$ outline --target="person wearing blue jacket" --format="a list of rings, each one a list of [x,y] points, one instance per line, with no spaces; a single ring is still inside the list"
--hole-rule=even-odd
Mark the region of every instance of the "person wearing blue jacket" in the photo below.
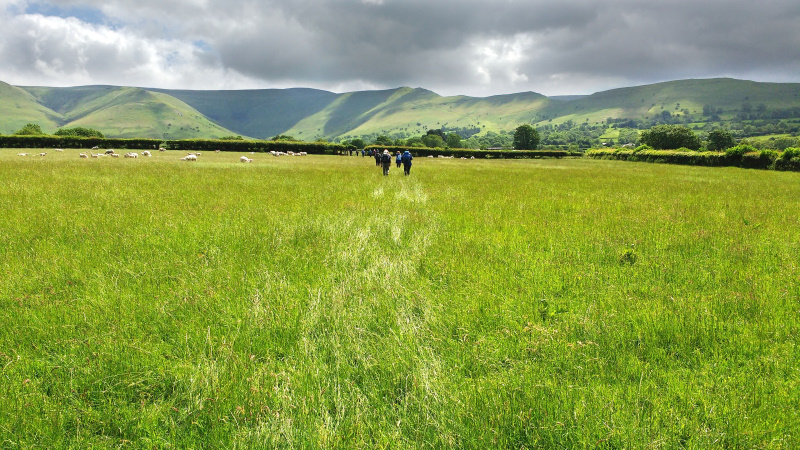
[[[410,173],[412,162],[413,157],[407,149],[403,154],[400,159],[404,167],[404,173],[407,177]]]
[[[398,150],[396,153],[396,164],[397,168],[400,168],[401,164],[401,158],[402,156],[400,151]]]

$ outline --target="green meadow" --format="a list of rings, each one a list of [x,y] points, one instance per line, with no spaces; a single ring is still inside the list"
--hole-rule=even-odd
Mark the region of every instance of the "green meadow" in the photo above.
[[[178,152],[157,153],[150,159],[79,159],[76,150],[21,157],[18,150],[0,149],[0,448],[88,448],[799,448],[800,440],[800,184],[797,173],[575,159],[549,160],[473,160],[416,158],[410,178],[394,167],[386,178],[369,158],[324,156],[280,157],[255,153],[253,164],[239,164],[239,154],[203,154],[196,163],[180,161]]]

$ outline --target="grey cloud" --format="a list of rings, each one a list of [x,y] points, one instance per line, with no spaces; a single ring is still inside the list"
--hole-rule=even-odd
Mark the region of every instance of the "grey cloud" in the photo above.
[[[773,0],[766,2],[709,0],[702,2],[685,0],[661,1],[621,0],[598,2],[579,0],[546,1],[482,0],[386,0],[380,1],[332,0],[182,0],[167,2],[160,0],[48,0],[54,5],[96,8],[143,41],[151,39],[206,42],[210,48],[197,49],[191,63],[219,73],[240,74],[243,79],[267,88],[275,84],[319,87],[364,84],[378,87],[421,86],[446,94],[505,93],[527,90],[571,93],[570,89],[591,89],[592,84],[607,89],[609,83],[644,83],[678,78],[724,76],[780,77],[800,80],[800,5],[794,0]],[[88,63],[84,66],[89,71],[103,70]]]

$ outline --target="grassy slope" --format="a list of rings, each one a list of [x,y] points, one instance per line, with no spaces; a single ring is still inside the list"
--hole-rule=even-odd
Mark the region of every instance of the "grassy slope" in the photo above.
[[[165,93],[183,101],[199,111],[211,120],[242,135],[265,139],[284,133],[298,122],[320,111],[328,105],[338,96],[334,93],[312,89],[282,89],[223,91],[161,90],[153,89],[153,91]]]
[[[483,127],[485,131],[515,128],[519,123],[532,120],[540,110],[550,102],[546,97],[533,93],[525,93],[484,98],[458,97],[442,97],[432,92],[422,89],[401,88],[396,90],[352,93],[343,95],[323,111],[297,124],[288,133],[306,137],[310,132],[313,137],[326,136],[355,136],[369,134],[390,134],[401,130],[414,135],[422,134],[428,129],[447,127]]]
[[[75,88],[25,88],[38,97],[40,102],[63,115],[66,121],[65,126],[80,126],[98,129],[110,137],[132,138],[139,137],[174,139],[220,137],[234,133],[211,122],[190,106],[171,96],[138,88],[129,88],[98,86],[88,86]]]
[[[800,85],[785,83],[760,83],[729,79],[710,79],[706,80],[685,80],[611,90],[571,100],[552,100],[535,93],[524,93],[484,98],[444,97],[431,93],[414,101],[404,101],[400,98],[379,108],[364,108],[342,114],[337,103],[290,129],[293,134],[331,137],[339,135],[390,134],[397,131],[405,131],[412,135],[423,134],[427,128],[480,126],[482,132],[512,130],[521,123],[561,123],[567,121],[599,123],[608,118],[634,118],[651,117],[665,110],[675,113],[687,108],[692,113],[701,113],[704,104],[724,109],[726,115],[731,115],[740,109],[743,102],[750,102],[754,107],[763,102],[769,109],[800,106]],[[346,126],[327,126],[330,121]],[[341,132],[349,126],[356,126],[349,131]]]
[[[16,129],[28,121],[41,122],[45,129],[63,116],[74,123],[98,128],[110,136],[189,137],[211,137],[229,134],[266,138],[283,133],[307,140],[326,137],[403,133],[416,136],[434,128],[480,127],[482,131],[512,130],[521,123],[560,123],[566,121],[599,123],[610,117],[651,117],[665,110],[675,113],[687,108],[691,113],[700,113],[705,103],[724,110],[723,116],[733,115],[745,101],[755,106],[763,103],[770,109],[800,106],[800,84],[762,83],[728,79],[678,81],[611,90],[572,100],[552,100],[535,93],[524,93],[483,98],[443,97],[427,90],[406,88],[338,94],[310,89],[234,91],[192,91],[152,90],[161,94],[148,97],[145,90],[96,86],[75,88],[27,88],[42,104],[51,108],[52,112],[35,104],[22,92],[7,85],[0,87],[5,93],[0,99],[0,117],[6,117],[3,127]],[[218,125],[212,125],[206,117]]]
[[[552,122],[560,123],[570,119],[582,124],[588,118],[590,122],[601,122],[608,117],[616,118],[621,117],[637,118],[656,115],[665,110],[675,113],[687,108],[692,114],[700,114],[705,104],[723,108],[725,113],[729,114],[740,109],[744,102],[750,102],[754,107],[762,102],[770,109],[800,106],[800,83],[761,83],[730,79],[704,79],[702,80],[684,80],[603,91],[578,100],[562,102],[553,102],[545,112],[552,117],[558,117]]]
[[[45,132],[52,132],[56,130],[63,119],[59,114],[37,103],[35,97],[23,89],[12,86],[6,83],[0,82],[0,127],[0,134],[10,134],[19,129],[28,123],[36,123],[40,125]]]
[[[198,163],[182,163],[174,151],[138,159],[79,160],[75,152],[23,158],[0,148],[0,374],[0,441],[11,447],[107,447],[392,448],[797,448],[800,354],[799,278],[797,252],[800,185],[793,173],[576,160],[475,161],[419,159],[410,177],[382,177],[368,159],[337,157],[278,158],[257,154],[254,164],[238,164],[236,154],[204,154]]]

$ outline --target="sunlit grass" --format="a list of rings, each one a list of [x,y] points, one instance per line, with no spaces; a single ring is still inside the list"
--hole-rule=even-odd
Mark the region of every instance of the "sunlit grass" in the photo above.
[[[410,177],[395,169],[385,178],[369,158],[315,156],[282,159],[256,153],[254,164],[238,164],[238,154],[203,154],[197,163],[179,161],[177,152],[157,153],[150,159],[78,159],[76,150],[17,158],[18,150],[0,150],[0,442],[5,446],[326,447],[741,447],[792,448],[798,445],[800,281],[800,186],[796,174],[580,160],[463,161],[417,158]]]

